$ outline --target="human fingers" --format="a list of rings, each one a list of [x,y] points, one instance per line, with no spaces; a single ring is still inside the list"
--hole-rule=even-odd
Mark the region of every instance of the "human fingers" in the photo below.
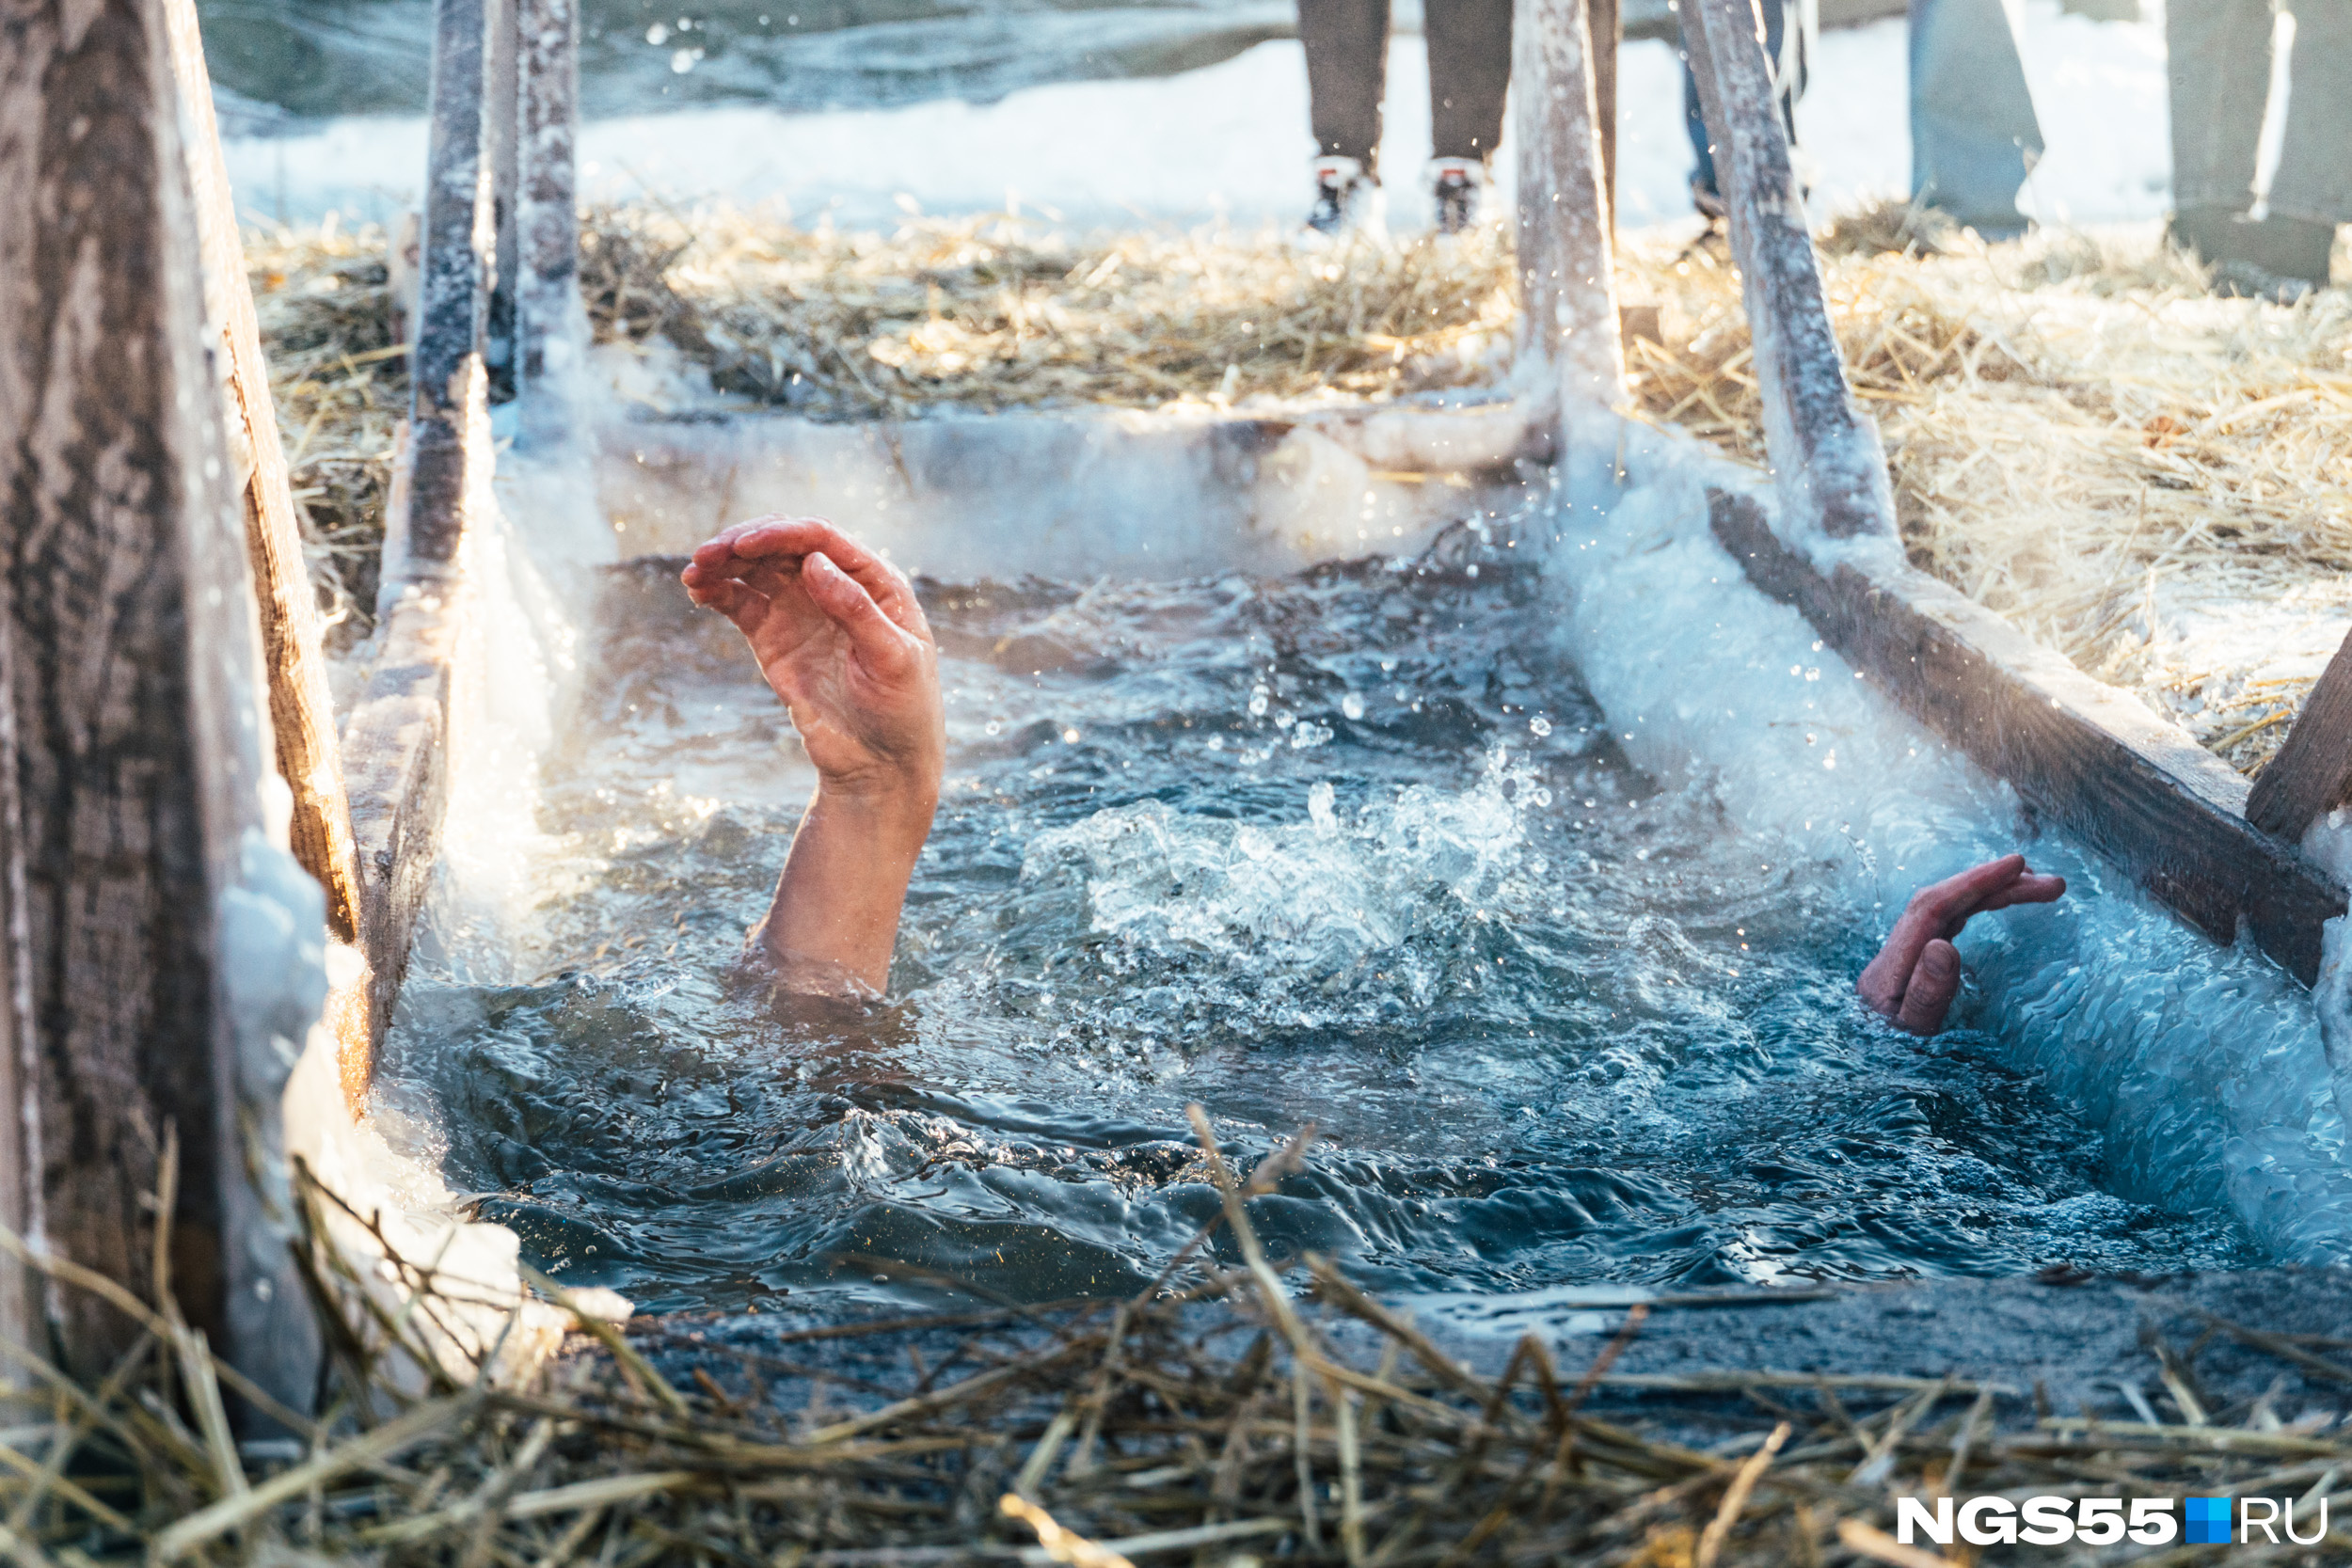
[[[821,518],[763,518],[747,527],[731,541],[731,551],[739,558],[801,557],[822,552],[846,575],[859,583],[885,615],[903,629],[918,636],[928,636],[928,627],[909,580],[897,568],[851,536]]]
[[[734,542],[745,532],[775,519],[771,517],[761,517],[731,524],[694,549],[691,559],[694,564],[709,567],[722,565],[733,552]]]
[[[2024,856],[2014,854],[1979,865],[1922,889],[1913,895],[1880,952],[1857,980],[1857,992],[1876,1010],[1892,1019],[1897,1014],[1911,977],[1930,942],[1956,937],[1969,917],[1989,898],[2016,881],[2026,869]]]
[[[725,616],[748,637],[763,623],[771,607],[769,597],[739,582],[727,578],[714,578],[701,585],[689,585],[690,596],[696,605],[714,610]]]
[[[2063,896],[2067,890],[2066,879],[2056,875],[2028,873],[2021,876],[2008,887],[1991,895],[1979,906],[1978,912],[1986,912],[2022,904],[2048,903]]]
[[[905,668],[920,645],[912,634],[886,616],[864,585],[844,571],[823,551],[808,554],[803,562],[801,582],[809,598],[848,634],[859,657],[879,673],[896,673]]]
[[[1961,983],[1961,960],[1952,943],[1939,939],[1927,943],[1904,990],[1901,1006],[1894,1021],[1898,1026],[1921,1037],[1932,1036],[1941,1029]]]

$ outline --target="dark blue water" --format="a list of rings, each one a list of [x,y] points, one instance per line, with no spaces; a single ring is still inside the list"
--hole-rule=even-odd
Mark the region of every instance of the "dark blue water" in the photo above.
[[[1826,875],[1735,833],[1708,786],[1663,792],[1628,765],[1553,640],[1550,592],[1506,549],[1463,535],[1420,564],[1371,561],[1279,580],[924,585],[946,655],[952,747],[946,801],[914,889],[886,1006],[780,1004],[733,968],[743,930],[763,908],[810,779],[785,718],[721,622],[695,618],[659,562],[612,572],[584,646],[591,678],[538,786],[549,849],[520,920],[529,984],[469,984],[428,943],[386,1058],[384,1102],[432,1133],[449,1179],[562,1280],[612,1285],[651,1309],[743,1306],[784,1292],[892,1293],[877,1277],[930,1270],[1025,1299],[1137,1288],[1214,1206],[1183,1112],[1198,1101],[1245,1156],[1312,1122],[1322,1135],[1309,1169],[1259,1207],[1270,1245],[1330,1250],[1381,1288],[1497,1291],[1606,1281],[1698,1285],[2025,1272],[2058,1261],[2156,1271],[2254,1259],[2230,1222],[2136,1208],[2105,1191],[2095,1138],[2065,1105],[1963,1028],[1927,1044],[1887,1030],[1850,995],[1867,949]]]

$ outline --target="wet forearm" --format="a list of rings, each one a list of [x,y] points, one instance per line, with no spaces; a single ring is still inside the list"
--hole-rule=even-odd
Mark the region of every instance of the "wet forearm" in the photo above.
[[[936,789],[915,786],[872,796],[819,787],[796,833],[771,910],[753,938],[788,975],[798,960],[813,959],[837,967],[878,992],[884,990],[906,890],[936,809]]]

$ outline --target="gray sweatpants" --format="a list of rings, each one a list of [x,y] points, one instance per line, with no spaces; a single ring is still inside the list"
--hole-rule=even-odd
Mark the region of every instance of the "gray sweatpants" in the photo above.
[[[1321,154],[1354,157],[1373,171],[1381,135],[1391,0],[1298,0],[1299,29],[1307,59],[1312,128]],[[1424,24],[1432,100],[1434,157],[1489,159],[1501,136],[1511,59],[1512,0],[1426,0]]]
[[[2167,7],[2174,207],[2245,211],[2250,206],[2270,68],[2272,0],[2170,0]],[[2280,160],[2269,194],[2270,211],[2277,215],[2329,224],[2352,221],[2352,0],[2291,0],[2297,29],[2289,68],[2289,99]]]

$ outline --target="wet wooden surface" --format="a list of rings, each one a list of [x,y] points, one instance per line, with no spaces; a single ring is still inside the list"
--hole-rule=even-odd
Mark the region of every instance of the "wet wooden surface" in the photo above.
[[[2122,869],[2145,893],[2219,943],[2234,942],[2242,928],[2261,949],[2308,986],[2318,974],[2322,921],[2345,911],[2345,891],[2289,844],[2251,825],[2243,815],[2249,790],[2243,777],[2126,692],[2095,681],[1946,584],[1908,567],[1870,573],[1843,562],[1827,574],[1776,537],[1753,498],[1719,491],[1710,494],[1710,522],[1717,538],[1764,593],[1799,610],[1832,647],[1913,715],[2014,788],[2037,816]]]

